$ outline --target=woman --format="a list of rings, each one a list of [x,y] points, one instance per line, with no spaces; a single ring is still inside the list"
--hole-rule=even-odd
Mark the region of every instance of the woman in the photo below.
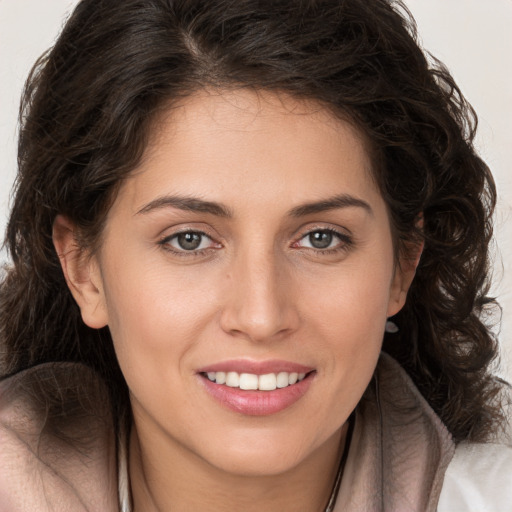
[[[483,473],[504,491],[492,494],[478,477],[469,489],[494,510],[506,503],[512,456],[505,446],[475,444],[495,438],[504,422],[502,386],[489,371],[497,352],[496,341],[481,318],[494,303],[486,296],[490,223],[496,193],[490,172],[473,150],[474,114],[441,64],[429,64],[415,42],[413,22],[383,1],[253,2],[130,0],[124,2],[82,0],[52,50],[35,66],[24,93],[19,150],[20,169],[6,241],[13,260],[2,285],[0,326],[3,346],[1,500],[8,510],[73,510],[336,510],[455,510],[465,475],[459,468],[469,461],[473,473],[492,458],[494,468]]]

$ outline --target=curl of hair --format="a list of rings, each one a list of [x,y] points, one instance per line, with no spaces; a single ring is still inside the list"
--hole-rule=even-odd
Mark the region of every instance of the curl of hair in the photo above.
[[[115,356],[108,328],[93,331],[82,322],[79,310],[66,285],[52,242],[52,224],[57,214],[64,214],[81,229],[80,245],[93,252],[100,244],[104,218],[121,182],[139,164],[157,115],[199,89],[245,87],[286,93],[299,98],[312,99],[357,126],[366,139],[372,155],[375,178],[388,205],[398,254],[406,258],[409,249],[424,240],[425,246],[406,305],[395,319],[401,331],[385,335],[384,348],[398,359],[456,440],[482,440],[492,434],[502,416],[498,399],[501,387],[489,369],[497,353],[497,342],[483,320],[494,301],[487,296],[489,270],[488,249],[492,233],[491,218],[497,195],[490,171],[472,148],[477,119],[446,69],[433,58],[427,58],[418,46],[414,22],[402,3],[380,0],[210,0],[206,2],[175,0],[81,0],[54,47],[37,62],[27,82],[20,111],[19,169],[5,243],[13,260],[3,279],[0,301],[0,334],[2,346],[2,372],[5,376],[46,361],[81,361],[97,371],[108,381],[116,414],[128,410],[128,393]]]

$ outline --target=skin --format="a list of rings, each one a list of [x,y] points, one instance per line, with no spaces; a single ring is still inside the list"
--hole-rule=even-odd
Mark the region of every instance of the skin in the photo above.
[[[386,205],[371,177],[371,163],[361,136],[349,123],[336,119],[317,105],[277,94],[241,91],[203,92],[193,95],[159,121],[141,166],[124,182],[108,215],[100,251],[89,258],[76,250],[74,225],[60,215],[54,224],[54,241],[69,285],[89,327],[110,327],[118,359],[130,390],[134,418],[130,471],[135,510],[216,510],[317,511],[325,507],[344,443],[347,420],[369,383],[379,355],[386,319],[402,307],[415,270],[410,264],[396,265]],[[316,369],[309,390],[295,403],[281,412],[265,416],[249,416],[228,409],[209,396],[197,371],[203,366],[232,359],[266,360],[279,359],[299,363]],[[222,205],[224,212],[190,210],[168,204],[168,196],[199,199]],[[176,232],[204,232],[198,252],[182,250]],[[310,233],[332,237],[328,248],[313,248]],[[338,196],[336,204],[317,206]]]

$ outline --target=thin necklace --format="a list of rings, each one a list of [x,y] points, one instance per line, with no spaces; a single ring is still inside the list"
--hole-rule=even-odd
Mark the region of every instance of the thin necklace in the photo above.
[[[334,484],[326,507],[324,512],[332,512],[334,509],[338,495],[339,490],[347,459],[354,426],[354,413],[349,418],[348,422],[349,422],[344,448],[337,471]]]

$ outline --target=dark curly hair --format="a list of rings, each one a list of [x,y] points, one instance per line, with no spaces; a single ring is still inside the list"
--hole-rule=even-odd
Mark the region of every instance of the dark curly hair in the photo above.
[[[97,248],[107,212],[124,177],[138,165],[159,112],[203,87],[278,91],[320,103],[337,116],[350,120],[368,139],[375,178],[388,206],[397,254],[406,255],[409,247],[422,241],[426,244],[404,309],[393,319],[400,332],[385,335],[384,348],[399,361],[457,441],[488,439],[503,418],[499,401],[501,384],[491,373],[491,364],[497,353],[497,341],[485,322],[495,301],[487,296],[489,270],[488,249],[492,232],[491,217],[497,196],[490,171],[472,148],[477,118],[445,67],[419,49],[414,21],[401,1],[375,0],[81,0],[53,48],[37,62],[27,82],[20,111],[19,170],[5,243],[13,260],[2,282],[0,303],[1,371],[4,376],[47,361],[80,361],[96,369],[109,383],[115,412],[128,410],[128,392],[117,362],[108,328],[95,330],[86,326],[68,289],[52,241],[52,225],[57,214],[64,214],[80,228],[83,247]]]

